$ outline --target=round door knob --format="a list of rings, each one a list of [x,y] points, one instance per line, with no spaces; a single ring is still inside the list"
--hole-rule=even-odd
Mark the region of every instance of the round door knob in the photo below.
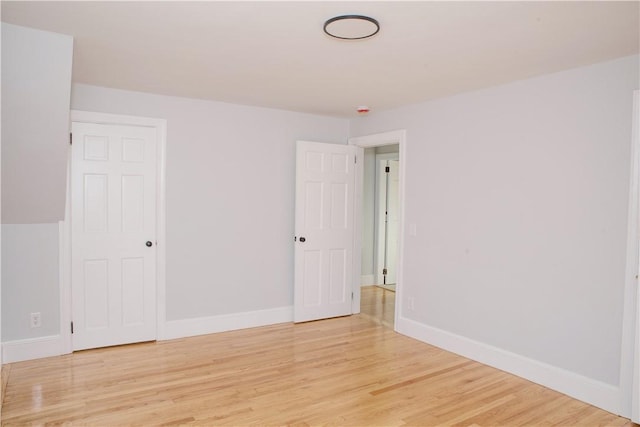
[[[301,242],[305,242],[306,240],[306,238],[304,237],[300,237],[299,240]]]
[[[152,246],[152,242],[151,241],[147,241],[146,244],[147,247],[151,247]]]

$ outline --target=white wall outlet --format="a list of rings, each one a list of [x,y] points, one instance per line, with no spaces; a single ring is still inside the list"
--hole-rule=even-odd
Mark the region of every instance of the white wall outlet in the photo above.
[[[39,312],[35,312],[30,314],[30,324],[31,328],[36,328],[41,327],[41,313]]]
[[[409,297],[408,300],[409,309],[412,311],[416,310],[415,309],[415,299],[413,297]]]

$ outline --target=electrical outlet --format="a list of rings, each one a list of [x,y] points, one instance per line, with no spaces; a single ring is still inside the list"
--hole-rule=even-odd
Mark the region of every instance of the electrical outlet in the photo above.
[[[31,328],[36,328],[41,327],[41,313],[39,312],[34,312],[36,313],[31,313],[30,318],[30,324]]]
[[[413,311],[415,310],[415,299],[413,297],[409,297],[408,302],[409,308],[412,312]]]

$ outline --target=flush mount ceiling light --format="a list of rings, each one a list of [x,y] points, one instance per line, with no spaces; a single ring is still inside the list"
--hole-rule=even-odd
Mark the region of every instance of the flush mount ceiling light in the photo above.
[[[324,25],[324,32],[330,36],[338,39],[351,40],[365,39],[373,36],[379,32],[380,27],[378,21],[370,17],[359,15],[341,15],[327,20]]]

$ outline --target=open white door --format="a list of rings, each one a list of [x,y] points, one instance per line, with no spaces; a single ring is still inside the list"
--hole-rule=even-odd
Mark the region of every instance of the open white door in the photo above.
[[[396,284],[396,278],[398,247],[399,219],[399,165],[398,154],[393,155],[380,155],[376,157],[393,156],[397,158],[378,159],[377,166],[378,183],[377,194],[378,201],[377,212],[378,223],[377,228],[377,245],[376,284]]]
[[[156,339],[156,162],[157,150],[156,129],[149,127],[72,122],[73,138],[71,168],[72,300],[73,350],[108,346]]]
[[[295,262],[294,307],[294,322],[300,322],[347,315],[351,314],[354,230],[355,146],[298,141],[296,163]]]

